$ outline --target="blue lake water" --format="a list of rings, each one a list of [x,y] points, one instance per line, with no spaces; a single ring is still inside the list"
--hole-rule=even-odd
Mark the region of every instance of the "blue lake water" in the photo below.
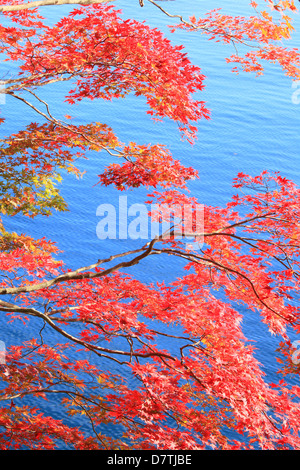
[[[174,157],[199,171],[200,179],[189,183],[191,195],[196,196],[202,204],[224,206],[232,194],[232,180],[240,171],[254,175],[265,169],[278,171],[300,185],[299,146],[300,108],[291,79],[285,76],[278,66],[267,64],[264,76],[257,78],[253,75],[242,73],[238,76],[232,73],[230,64],[226,64],[225,57],[235,52],[232,47],[214,43],[203,36],[179,31],[172,35],[168,32],[167,25],[173,22],[151,5],[139,9],[138,2],[119,0],[115,5],[123,11],[124,17],[133,17],[146,20],[149,25],[162,29],[175,44],[184,44],[191,60],[200,67],[206,78],[204,91],[199,94],[199,99],[204,100],[211,111],[211,120],[199,122],[198,140],[193,146],[181,140],[175,124],[171,122],[153,123],[145,113],[146,109],[144,99],[130,96],[125,99],[111,102],[92,102],[85,100],[73,108],[62,104],[66,86],[54,84],[39,91],[39,96],[50,104],[52,114],[59,118],[67,114],[75,116],[74,123],[104,122],[112,127],[121,141],[126,142],[132,140],[141,143],[163,143],[170,149]],[[99,219],[96,215],[97,206],[118,200],[119,192],[114,189],[94,185],[98,182],[97,176],[110,161],[106,153],[90,153],[88,161],[84,160],[80,163],[80,168],[87,171],[81,180],[65,174],[62,191],[70,210],[64,214],[55,214],[50,218],[38,218],[32,221],[17,217],[6,222],[9,229],[28,233],[38,238],[44,236],[56,242],[63,251],[62,258],[69,267],[74,268],[92,263],[99,258],[136,247],[139,242],[131,240],[99,240],[95,232]],[[261,362],[269,380],[276,380],[274,356],[278,339],[270,336],[255,314],[240,310],[245,313],[244,328],[246,335],[257,342],[257,356]],[[182,274],[182,265],[176,259],[158,258],[149,260],[129,270],[131,274],[146,282],[171,281]],[[38,117],[8,97],[5,104],[1,105],[1,115],[6,116],[6,125],[1,127],[2,135],[8,135],[22,128],[31,121],[37,121]],[[162,3],[171,13],[202,15],[208,7],[208,2],[176,0],[176,2]],[[2,318],[0,339],[9,345],[27,338],[31,330],[18,323],[7,325]],[[248,1],[211,1],[211,8],[223,7],[225,13],[246,14],[250,11]],[[128,204],[145,201],[147,192],[144,188],[126,192]],[[58,17],[58,13],[71,11],[70,7],[48,7],[44,13],[52,24]],[[295,22],[296,33],[290,46],[300,48],[300,20],[298,15]],[[52,412],[55,417],[60,417],[54,401],[44,405],[44,410]],[[7,70],[8,65],[3,63],[3,69]]]

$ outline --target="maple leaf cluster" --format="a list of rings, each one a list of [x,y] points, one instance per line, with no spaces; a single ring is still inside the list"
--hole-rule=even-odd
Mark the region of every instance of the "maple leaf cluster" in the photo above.
[[[83,450],[108,449],[299,449],[299,385],[289,385],[288,376],[298,379],[300,366],[292,361],[289,331],[300,334],[299,308],[300,190],[293,182],[276,173],[264,171],[256,177],[239,172],[233,183],[235,193],[225,207],[204,206],[202,232],[192,232],[197,250],[175,237],[175,228],[170,228],[168,236],[159,236],[136,248],[96,260],[93,264],[72,270],[58,260],[59,251],[53,242],[9,231],[9,218],[16,215],[34,217],[68,209],[58,187],[65,171],[82,177],[77,164],[78,159],[97,158],[101,151],[110,160],[98,177],[100,186],[114,185],[120,191],[141,187],[152,188],[148,200],[164,207],[175,205],[183,210],[188,205],[196,214],[197,200],[184,192],[190,180],[198,177],[197,170],[182,165],[163,144],[122,143],[108,124],[96,122],[78,124],[69,114],[63,120],[53,116],[50,105],[39,96],[39,88],[63,82],[72,84],[65,97],[66,105],[72,106],[82,100],[123,98],[130,93],[144,97],[149,114],[155,119],[170,119],[178,124],[180,132],[192,143],[195,138],[199,120],[210,117],[205,103],[197,98],[203,89],[204,77],[199,68],[191,63],[182,46],[174,46],[161,32],[133,19],[124,20],[118,10],[104,3],[76,8],[54,25],[48,26],[34,6],[17,1],[1,0],[0,52],[18,67],[18,75],[4,80],[6,97],[26,110],[34,111],[42,123],[34,122],[0,141],[0,211],[3,217],[0,226],[0,307],[6,327],[13,328],[19,320],[28,325],[35,336],[10,347],[0,365],[1,388],[0,427],[0,449],[52,449],[66,447]],[[246,55],[232,55],[227,61],[239,63],[245,71],[263,72],[263,60],[279,63],[290,77],[299,79],[299,51],[278,46],[279,41],[290,39],[293,28],[290,16],[296,9],[293,1],[267,1],[271,14],[252,1],[253,17],[223,15],[219,10],[210,11],[204,18],[184,20],[180,15],[170,15],[161,6],[150,0],[151,4],[179,21],[172,29],[180,28],[247,49]],[[281,381],[269,384],[252,343],[244,334],[242,311],[251,314],[258,313],[270,332],[281,338]],[[170,283],[146,284],[133,277],[132,267],[159,256],[167,261],[172,256],[184,263],[184,275]],[[161,222],[171,220],[167,212],[151,215]],[[185,237],[188,227],[183,218],[176,227]],[[124,436],[112,438],[113,427],[123,430]],[[90,434],[81,429],[82,421],[90,425]],[[55,406],[44,407],[45,400]]]

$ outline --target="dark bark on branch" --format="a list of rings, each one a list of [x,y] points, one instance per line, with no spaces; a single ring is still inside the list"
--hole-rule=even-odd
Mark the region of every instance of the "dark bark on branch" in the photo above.
[[[40,283],[12,288],[5,288],[0,290],[0,295],[26,293],[42,289],[45,289],[62,282],[77,280],[90,279],[106,276],[120,269],[133,266],[139,263],[144,258],[151,254],[155,242],[160,239],[156,238],[142,248],[140,249],[116,255],[104,260],[100,260],[96,263],[87,267],[63,274],[55,278],[48,281],[44,281]],[[111,261],[117,257],[124,256],[139,252],[142,251],[144,252],[129,261],[125,261],[105,270],[98,272],[82,272],[82,271],[94,269],[102,264]]]

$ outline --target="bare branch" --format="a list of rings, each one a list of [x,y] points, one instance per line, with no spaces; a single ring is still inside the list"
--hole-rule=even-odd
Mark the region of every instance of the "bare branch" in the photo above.
[[[42,6],[60,5],[71,4],[88,5],[92,4],[96,4],[107,3],[114,0],[39,0],[23,4],[13,5],[4,5],[0,6],[0,12],[7,12],[24,10],[36,8]]]
[[[12,288],[5,288],[0,290],[0,295],[9,294],[15,294],[36,291],[36,290],[45,289],[62,282],[77,280],[99,278],[107,275],[126,267],[130,267],[139,263],[144,258],[152,253],[154,243],[160,239],[155,237],[151,242],[146,244],[142,248],[118,255],[119,256],[124,256],[142,251],[141,254],[128,261],[124,261],[112,267],[100,272],[82,272],[85,268],[81,268],[77,270],[63,274],[53,279],[39,283]],[[112,256],[105,260],[100,260],[96,263],[86,268],[87,269],[93,269],[99,266],[103,263],[114,259],[117,256]],[[0,301],[0,306],[4,304]]]
[[[101,347],[97,345],[91,344],[69,333],[57,325],[48,315],[38,311],[38,310],[32,308],[20,307],[14,304],[6,302],[0,300],[0,310],[6,312],[16,312],[24,314],[28,314],[42,319],[54,330],[72,342],[81,346],[101,357],[105,357],[121,364],[125,363],[111,356],[111,354],[133,358],[132,356],[139,358],[158,357],[162,357],[173,360],[175,358],[169,354],[162,352],[149,352],[141,353],[143,352],[126,351]],[[147,346],[151,349],[149,345]]]

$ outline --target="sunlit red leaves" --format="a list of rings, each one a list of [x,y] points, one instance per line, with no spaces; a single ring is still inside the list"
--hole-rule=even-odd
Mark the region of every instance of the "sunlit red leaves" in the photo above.
[[[233,68],[233,71],[239,72],[239,65],[244,72],[255,72],[258,76],[264,73],[264,61],[267,61],[279,64],[288,76],[294,79],[299,79],[300,75],[300,57],[299,50],[295,48],[289,49],[283,46],[282,42],[291,38],[291,32],[294,30],[291,17],[282,12],[287,9],[296,12],[297,10],[293,2],[275,2],[269,1],[267,2],[272,9],[281,13],[279,20],[265,11],[257,11],[258,5],[255,1],[249,4],[255,9],[255,15],[247,17],[241,16],[233,16],[222,14],[222,9],[215,9],[207,13],[204,17],[197,20],[194,16],[190,18],[190,23],[186,22],[170,28],[172,32],[177,28],[186,29],[192,31],[198,31],[208,36],[210,40],[222,41],[228,44],[234,43],[239,52],[232,55],[225,60],[229,63],[239,64]],[[250,48],[249,52],[246,50]]]
[[[291,182],[277,174],[269,175],[264,172],[256,177],[240,174],[236,180],[235,186],[243,188],[244,196],[234,196],[232,202],[228,204],[226,209],[211,207],[204,207],[204,244],[200,252],[195,252],[190,258],[192,267],[196,270],[195,285],[206,283],[217,289],[222,289],[232,301],[243,302],[251,309],[259,309],[264,320],[274,332],[284,333],[287,324],[293,324],[295,328],[299,329],[299,308],[294,304],[292,293],[299,290],[299,242],[299,189]],[[161,193],[156,200],[161,204],[170,203],[182,205],[196,203],[192,200],[170,191],[169,193]],[[168,251],[175,255],[176,249]],[[184,253],[176,253],[184,258]],[[241,209],[240,215],[236,209]],[[193,278],[189,277],[189,283]]]
[[[43,21],[44,19],[39,13],[37,8],[31,8],[33,9],[19,10],[21,11],[4,12],[0,13],[9,17],[13,24],[14,23],[19,24],[28,28],[31,27],[37,28],[39,27],[43,27],[44,25]],[[18,5],[24,3],[22,0],[10,0],[8,5]],[[4,6],[8,4],[7,0],[1,0],[0,5]],[[26,30],[30,33],[29,29]]]
[[[291,401],[287,393],[270,389],[264,381],[264,376],[241,329],[241,315],[228,304],[212,295],[210,289],[222,288],[230,300],[245,302],[249,307],[260,310],[271,328],[280,332],[288,320],[288,316],[282,321],[272,309],[285,316],[289,307],[280,303],[286,296],[283,289],[276,293],[271,275],[263,270],[264,256],[247,256],[240,252],[240,244],[233,243],[216,228],[223,224],[225,233],[235,235],[235,229],[227,228],[232,220],[230,209],[216,210],[216,219],[213,223],[213,208],[207,208],[207,213],[210,217],[210,234],[208,240],[211,246],[202,250],[199,261],[190,263],[195,273],[188,274],[169,288],[163,285],[148,287],[135,280],[116,274],[108,278],[79,281],[69,286],[63,284],[52,289],[37,292],[37,298],[47,300],[53,308],[51,318],[59,324],[82,324],[81,339],[92,347],[101,338],[106,340],[108,344],[101,343],[104,352],[109,353],[109,342],[115,338],[130,338],[128,345],[128,356],[152,357],[154,364],[132,363],[132,368],[141,385],[137,390],[131,390],[123,386],[106,397],[112,406],[107,418],[120,422],[128,428],[128,435],[142,448],[151,448],[156,446],[178,448],[199,448],[204,445],[226,448],[236,447],[238,443],[230,444],[219,431],[227,423],[229,410],[233,418],[231,426],[240,433],[247,432],[253,442],[257,441],[262,448],[272,448],[299,445],[294,432],[298,407]],[[261,183],[261,192],[254,192],[253,196],[244,195],[243,203],[248,203],[246,231],[255,229],[255,221],[251,229],[251,216],[257,216],[256,210],[259,199],[266,210],[271,210],[273,199],[285,201],[284,210],[293,207],[297,192],[291,183],[278,175],[274,177],[264,174],[254,178],[240,174],[235,185],[258,187]],[[160,334],[146,326],[145,317],[170,325],[175,323],[183,329],[179,337],[174,336],[174,342],[185,341],[177,346],[177,355],[156,346]],[[164,420],[173,418],[180,426],[177,437],[158,438],[157,429],[167,432],[168,426],[163,424]],[[190,409],[196,407],[195,399],[200,406],[206,403],[205,421],[199,409],[192,413]],[[269,185],[273,178],[279,185],[272,192],[263,190],[267,181]],[[255,230],[262,230],[264,219],[269,228],[267,217],[262,216],[262,222]],[[211,409],[207,403],[208,397],[213,397],[216,401]],[[265,255],[266,259],[272,258],[272,245]],[[180,385],[185,380],[192,388]],[[270,406],[277,417],[269,415]],[[285,424],[286,415],[290,421],[289,428]],[[281,273],[282,279],[289,270],[285,269]],[[138,420],[137,425],[131,425],[132,420]],[[203,400],[199,399],[199,394],[204,394]],[[250,213],[251,203],[255,211]],[[244,217],[238,217],[238,225]],[[249,282],[253,283],[258,296]]]
[[[35,282],[39,279],[42,279],[49,274],[54,276],[59,274],[59,269],[62,265],[62,262],[54,259],[52,253],[57,251],[55,247],[48,243],[44,239],[32,241],[32,240],[16,236],[15,235],[14,245],[22,245],[22,248],[7,249],[0,253],[0,268],[2,272],[10,273],[15,282],[22,281],[24,276],[28,283],[31,276],[33,277],[31,282]],[[4,276],[1,285],[3,286],[10,286],[10,277],[6,278]]]
[[[26,448],[30,450],[45,450],[54,449],[63,442],[74,449],[96,449],[99,447],[93,443],[93,439],[89,439],[92,445],[88,446],[84,446],[84,435],[78,429],[69,427],[65,425],[61,421],[45,415],[35,408],[31,408],[28,406],[20,406],[9,409],[2,407],[0,411],[0,426],[3,431],[0,436],[0,446],[2,450],[17,450]]]
[[[8,349],[7,364],[0,366],[1,378],[7,384],[1,391],[6,407],[1,410],[1,448],[54,448],[60,440],[73,447],[85,449],[126,447],[125,443],[101,436],[102,424],[122,425],[135,448],[152,449],[244,448],[244,435],[250,438],[249,446],[256,445],[262,448],[298,448],[299,387],[288,388],[284,381],[269,387],[251,344],[244,335],[240,305],[248,311],[258,311],[271,332],[285,336],[286,327],[291,326],[299,333],[299,308],[296,304],[299,287],[299,189],[284,177],[263,173],[256,178],[240,173],[234,183],[235,188],[244,190],[242,195],[235,195],[225,208],[204,206],[203,244],[198,251],[186,249],[175,238],[153,246],[150,254],[176,256],[185,261],[186,274],[170,285],[148,285],[113,270],[105,277],[99,267],[79,269],[87,278],[56,277],[70,272],[54,259],[55,247],[45,241],[3,232],[1,264],[3,294],[9,292],[10,305],[0,304],[10,319],[32,317],[39,323],[37,340]],[[60,81],[74,80],[74,88],[67,93],[67,102],[73,104],[85,98],[113,99],[132,93],[145,97],[154,119],[172,118],[191,141],[195,137],[197,120],[209,116],[204,104],[192,97],[203,89],[203,77],[198,67],[192,65],[181,46],[173,46],[160,32],[134,20],[123,21],[113,8],[96,5],[75,10],[53,27],[37,24],[36,12],[18,13],[12,20],[26,27],[26,38],[21,27],[1,27],[1,52],[21,64],[19,77],[8,84],[12,93]],[[103,185],[113,184],[119,189],[143,186],[162,187],[167,191],[150,195],[160,204],[196,207],[196,199],[176,191],[173,186],[183,189],[187,180],[198,176],[193,169],[184,167],[161,145],[122,144],[108,126],[99,123],[80,125],[52,120],[52,124],[34,124],[6,139],[1,150],[1,168],[2,212],[10,215],[47,213],[50,198],[57,195],[51,182],[61,169],[79,174],[74,165],[75,160],[86,156],[86,152],[106,150],[110,155],[125,160],[123,164],[113,163],[98,177]],[[280,18],[277,22],[265,11],[248,18],[225,15],[215,9],[199,21],[193,16],[189,27],[186,23],[180,26],[204,32],[209,38],[251,47],[251,52],[229,58],[247,71],[263,72],[262,60],[280,63],[288,75],[298,78],[299,52],[276,46],[278,41],[288,39],[292,30],[290,19],[283,11],[295,9],[294,2],[268,2]],[[21,400],[28,395],[42,401],[51,394],[63,397],[62,403],[71,417],[81,416],[93,421],[95,438],[85,438],[79,431],[24,405]],[[133,387],[93,365],[93,356],[99,360],[110,360],[125,377],[132,373]],[[78,347],[80,360],[71,355],[68,345],[51,347],[43,342],[49,331]],[[231,440],[222,434],[225,427],[242,434],[243,441]],[[289,361],[284,373],[298,373]],[[288,341],[282,350],[288,355],[290,346]],[[52,285],[40,283],[54,277]],[[60,208],[57,198],[51,207]],[[87,352],[89,360],[81,358]]]
[[[271,9],[271,10],[282,11],[286,10],[297,11],[294,0],[289,1],[283,0],[264,0],[268,5]],[[252,6],[256,7],[258,6],[255,2],[251,2],[251,3],[256,4]]]
[[[53,209],[63,211],[68,207],[58,191],[57,184],[62,181],[63,170],[81,177],[82,174],[74,164],[80,158],[87,158],[90,152],[96,152],[105,151],[116,158],[125,160],[124,164],[114,163],[109,165],[99,177],[102,184],[106,185],[113,184],[121,190],[127,187],[150,186],[174,187],[185,188],[186,181],[197,177],[197,172],[192,168],[183,167],[178,160],[174,160],[168,150],[163,145],[138,145],[132,142],[127,145],[120,142],[112,130],[104,124],[96,123],[83,126],[67,125],[58,126],[51,124],[38,125],[33,123],[24,130],[5,139],[0,155],[1,162],[0,177],[0,209],[3,214],[14,215],[20,212],[31,217],[39,214],[50,215]]]
[[[86,98],[92,99],[99,98],[108,100],[124,96],[131,92],[145,97],[150,108],[149,113],[155,118],[168,117],[179,123],[180,127],[191,141],[195,136],[196,128],[195,124],[202,117],[208,118],[209,114],[203,102],[193,99],[192,94],[203,89],[203,77],[199,68],[191,64],[186,54],[182,50],[183,46],[173,46],[169,40],[165,38],[159,30],[149,28],[146,24],[131,20],[122,21],[117,12],[109,6],[92,5],[88,8],[76,9],[53,27],[46,27],[36,40],[15,43],[5,50],[10,60],[17,60],[24,63],[20,66],[22,80],[11,85],[10,89],[14,91],[25,85],[29,87],[38,86],[60,80],[76,79],[75,88],[68,92],[67,101],[72,104]],[[17,35],[19,31],[4,30],[3,36],[8,41],[11,34]]]
[[[121,165],[119,164],[111,164],[100,177],[101,183],[105,185],[113,184],[119,189],[123,190],[129,187],[138,187],[142,185],[146,187],[152,186],[155,187],[160,186],[166,188],[173,186],[181,188],[186,188],[186,181],[198,177],[198,173],[192,168],[185,168],[178,160],[174,160],[168,150],[160,145],[139,146],[133,143],[131,143],[123,148],[121,156],[127,161]]]
[[[190,273],[170,286],[150,286],[116,273],[107,277],[60,283],[49,289],[38,289],[35,293],[19,295],[18,299],[25,308],[42,303],[49,306],[46,313],[57,330],[63,335],[74,326],[79,327],[76,341],[84,349],[108,356],[119,357],[132,368],[142,385],[138,390],[129,390],[124,386],[108,396],[110,405],[117,403],[104,414],[99,402],[93,410],[99,414],[95,419],[99,424],[102,419],[124,424],[128,429],[128,435],[142,448],[151,448],[156,446],[178,448],[199,448],[206,445],[227,448],[237,447],[225,439],[219,429],[228,424],[228,413],[232,416],[231,426],[240,433],[245,432],[263,448],[299,445],[294,432],[297,407],[288,395],[270,390],[264,381],[263,374],[241,330],[241,315],[229,305],[232,301],[241,303],[260,312],[271,331],[284,334],[286,324],[299,325],[299,309],[292,304],[291,289],[298,291],[299,282],[295,272],[299,250],[297,243],[299,228],[299,191],[293,183],[277,174],[271,176],[264,172],[256,178],[240,173],[233,184],[244,191],[242,196],[235,195],[226,208],[204,207],[205,244],[200,252],[190,255],[185,252],[167,249],[166,253],[188,256]],[[31,285],[50,275],[57,275],[58,265],[45,253],[28,250],[24,248],[1,254],[2,268],[9,275],[2,287],[9,286],[15,274],[14,283],[19,283],[29,276]],[[15,383],[23,390],[41,377],[49,384],[50,374],[58,375],[51,361],[51,369],[43,362],[43,367],[30,365],[15,372]],[[147,323],[148,319],[182,328],[180,336],[167,333],[176,346],[176,353],[157,346],[164,334]],[[194,204],[198,201],[173,189],[162,193],[153,193],[159,203]],[[172,437],[162,439],[162,429],[166,433],[169,427],[161,423],[172,418],[180,428]],[[78,403],[73,400],[64,402],[72,415],[79,412]],[[229,304],[213,296],[212,290],[221,290],[227,297]],[[80,365],[59,362],[60,371],[75,369]],[[111,344],[116,339],[124,341],[125,350],[114,349]],[[202,413],[195,407],[207,406],[205,418],[211,424],[208,432]],[[46,391],[31,387],[29,393],[45,397]],[[154,365],[139,363],[132,358],[143,359],[152,358]],[[276,412],[276,428],[269,414],[269,406]],[[212,410],[206,402],[211,396],[215,401]],[[291,427],[285,425],[285,415],[290,416]],[[45,347],[38,346],[39,354],[45,354]],[[54,356],[47,354],[47,361],[57,360]],[[138,419],[140,424],[132,426],[132,419]],[[199,401],[199,392],[206,397]],[[139,401],[141,405],[139,412],[136,405]],[[93,375],[95,370],[86,370]]]
[[[66,362],[66,352],[69,346],[56,344],[55,348],[41,344],[33,339],[22,346],[12,348],[7,354],[7,361],[5,366],[0,366],[0,374],[3,383],[7,381],[7,387],[1,389],[1,400],[4,405],[1,409],[0,416],[0,426],[2,431],[0,435],[1,449],[17,449],[21,448],[34,449],[54,449],[60,446],[62,442],[69,447],[75,449],[99,449],[99,445],[94,438],[85,436],[79,429],[65,425],[62,419],[56,419],[41,412],[37,406],[19,405],[20,399],[29,396],[35,397],[37,403],[41,400],[47,399],[49,395],[56,393],[60,396],[78,396],[77,406],[79,406],[81,398],[80,392],[84,391],[84,382],[82,378],[85,372],[89,376],[93,374],[97,375],[100,371],[83,360],[72,362]],[[76,373],[82,374],[77,378]],[[105,373],[102,380],[105,382]]]

